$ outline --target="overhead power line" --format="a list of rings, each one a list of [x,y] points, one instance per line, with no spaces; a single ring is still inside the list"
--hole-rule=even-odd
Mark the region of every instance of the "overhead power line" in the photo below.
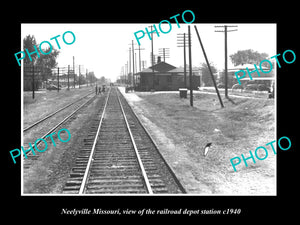
[[[225,67],[224,71],[225,81],[225,97],[228,98],[228,70],[227,66],[228,68],[227,57],[227,32],[230,32],[237,31],[237,29],[231,30],[226,29],[229,27],[239,27],[236,25],[218,25],[214,27],[219,28],[224,28],[224,30],[215,30],[215,32],[224,32],[225,42]]]

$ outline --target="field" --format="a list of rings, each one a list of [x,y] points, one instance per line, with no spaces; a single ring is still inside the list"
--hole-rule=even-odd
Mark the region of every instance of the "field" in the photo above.
[[[163,155],[189,193],[194,194],[257,195],[276,195],[276,157],[270,148],[264,145],[269,142],[275,140],[275,112],[274,99],[260,98],[251,98],[231,97],[230,101],[223,98],[225,107],[221,109],[217,96],[198,92],[194,93],[194,107],[189,107],[189,99],[180,99],[178,93],[159,93],[139,92],[124,94],[157,143]],[[249,151],[254,152],[258,146],[265,146],[270,153],[264,161],[256,160],[255,165],[250,158],[247,168],[243,162],[238,167],[235,173],[229,159],[244,154],[245,158],[250,156]],[[204,157],[204,148],[208,143],[212,143],[208,153]],[[265,152],[259,152],[260,158],[264,156]]]

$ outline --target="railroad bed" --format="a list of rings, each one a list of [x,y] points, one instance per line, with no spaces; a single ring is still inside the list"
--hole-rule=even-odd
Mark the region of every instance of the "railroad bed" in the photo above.
[[[107,97],[105,105],[99,112],[98,117],[94,119],[94,125],[90,128],[88,138],[84,140],[84,144],[78,148],[79,153],[74,166],[66,183],[63,189],[63,194],[150,194],[185,193],[184,189],[170,168],[161,156],[151,138],[143,127],[126,101],[117,88],[112,87]]]
[[[29,149],[29,142],[33,144],[34,140],[41,139],[46,139],[46,136],[55,131],[60,127],[69,123],[77,117],[75,116],[81,112],[79,111],[84,109],[96,99],[96,95],[92,92],[91,92],[79,99],[48,115],[36,122],[29,126],[23,130],[23,145],[24,149]],[[26,154],[27,158],[23,163],[23,169],[28,169],[39,159],[40,155],[37,151],[34,156],[31,151]],[[39,140],[36,144],[38,146],[43,141]],[[23,155],[24,159],[26,157]]]

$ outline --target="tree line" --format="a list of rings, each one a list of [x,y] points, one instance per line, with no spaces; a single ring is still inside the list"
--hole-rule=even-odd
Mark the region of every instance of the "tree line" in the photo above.
[[[24,68],[24,80],[29,80],[25,76],[28,76],[35,72],[35,86],[37,89],[40,83],[46,81],[46,82],[50,79],[56,79],[57,73],[56,69],[58,64],[56,59],[60,53],[60,51],[56,49],[52,46],[52,50],[50,54],[39,54],[39,56],[35,53],[31,55],[32,62],[29,57],[25,57],[23,63]],[[74,77],[73,71],[73,67],[70,68],[72,75],[70,73],[70,79],[75,79],[75,84],[96,83],[97,79],[95,75],[92,71],[87,74],[80,74],[80,78],[76,73]],[[39,48],[39,43],[36,42],[36,38],[32,35],[27,35],[23,40],[23,52],[27,48],[29,53],[34,52],[35,50],[34,45],[36,48],[40,53]],[[61,77],[63,78],[67,76],[67,67],[64,70],[60,72]],[[44,52],[50,52],[50,47],[45,48],[47,49],[43,49]],[[27,86],[31,89],[31,85],[24,85],[24,89],[29,89],[25,87]]]
[[[248,50],[240,50],[233,54],[229,56],[231,61],[234,65],[235,66],[247,64],[256,64],[269,57],[267,53],[260,53],[251,49],[246,49]],[[213,86],[213,81],[211,80],[210,73],[208,67],[206,63],[202,63],[200,66],[200,70],[202,74],[202,82],[204,82],[205,86]],[[217,73],[217,69],[213,63],[210,63],[211,68],[213,73]],[[223,81],[223,77],[221,77],[220,80]],[[266,65],[267,68],[270,65]],[[224,76],[224,72],[223,75]]]

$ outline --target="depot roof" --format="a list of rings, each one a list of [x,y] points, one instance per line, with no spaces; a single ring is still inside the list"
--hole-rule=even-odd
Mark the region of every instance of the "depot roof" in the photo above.
[[[182,73],[184,72],[184,68],[182,67],[177,68],[174,66],[165,62],[160,62],[156,64],[153,67],[155,73]],[[141,73],[153,73],[152,66],[150,67],[145,69],[140,72]],[[195,67],[193,67],[192,70],[194,72],[199,72],[199,68]],[[189,72],[189,68],[186,68],[187,75]]]

